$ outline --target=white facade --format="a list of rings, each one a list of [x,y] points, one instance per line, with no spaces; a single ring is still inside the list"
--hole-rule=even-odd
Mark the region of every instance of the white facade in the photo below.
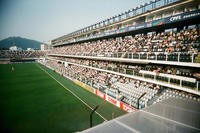
[[[35,49],[31,48],[27,48],[27,51],[33,51]]]
[[[41,51],[48,50],[48,45],[46,44],[41,44]]]
[[[17,51],[22,50],[22,49],[16,46],[12,46],[8,49],[10,50]]]

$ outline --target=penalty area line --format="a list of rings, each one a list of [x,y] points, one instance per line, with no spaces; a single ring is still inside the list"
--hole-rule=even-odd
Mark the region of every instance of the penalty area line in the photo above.
[[[73,92],[66,87],[59,81],[50,74],[45,70],[38,65],[35,65],[38,67],[47,74],[58,83],[65,89],[68,91],[74,96],[78,99],[85,105],[92,110],[94,109],[90,106],[78,96]],[[104,121],[109,121],[105,118],[100,114],[96,111],[94,112],[101,117]]]

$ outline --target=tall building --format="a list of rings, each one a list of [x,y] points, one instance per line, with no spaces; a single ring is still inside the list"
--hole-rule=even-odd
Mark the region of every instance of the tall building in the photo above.
[[[48,49],[48,45],[46,44],[41,44],[41,51],[49,50]]]

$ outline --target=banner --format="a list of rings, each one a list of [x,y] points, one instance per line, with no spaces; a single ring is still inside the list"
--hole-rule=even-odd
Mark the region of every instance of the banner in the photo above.
[[[104,99],[105,101],[106,95],[98,90],[95,90],[95,94]]]
[[[59,71],[57,70],[56,70],[54,71],[56,72],[61,75],[63,74]]]
[[[112,97],[111,97],[107,95],[106,96],[106,100],[111,103],[119,107],[120,107],[120,102]]]
[[[64,77],[74,82],[74,79],[73,78],[68,76],[64,74],[63,75]]]
[[[111,34],[109,35],[116,34],[116,30],[113,30],[109,32]]]
[[[200,10],[197,10],[193,11],[180,14],[165,18],[164,23],[164,24],[174,22],[182,21],[191,19],[195,18],[200,17]]]
[[[129,29],[129,27],[127,27],[125,28],[119,29],[119,33],[123,33],[128,31]]]
[[[54,70],[54,69],[47,65],[43,64],[44,65],[49,68],[49,69]]]
[[[87,90],[93,93],[94,93],[94,89],[91,87],[77,80],[74,80],[75,83]]]
[[[156,20],[151,21],[146,23],[139,24],[135,24],[135,25],[129,27],[128,31],[133,31],[138,29],[142,29],[150,27],[159,26],[165,24],[169,24],[173,22],[176,22],[188,20],[196,18],[199,18],[200,16],[200,10],[196,10],[194,11],[188,12],[180,14],[179,14],[172,16]]]
[[[120,103],[120,108],[126,111],[127,112],[132,112],[137,110],[121,102]]]

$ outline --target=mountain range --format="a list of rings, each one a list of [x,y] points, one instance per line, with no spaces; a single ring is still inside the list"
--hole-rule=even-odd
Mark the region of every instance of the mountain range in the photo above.
[[[9,49],[9,47],[14,46],[16,46],[22,48],[23,50],[27,50],[27,48],[31,48],[39,50],[40,49],[40,45],[43,43],[35,40],[33,40],[29,39],[20,37],[9,37],[0,41],[0,49]]]

